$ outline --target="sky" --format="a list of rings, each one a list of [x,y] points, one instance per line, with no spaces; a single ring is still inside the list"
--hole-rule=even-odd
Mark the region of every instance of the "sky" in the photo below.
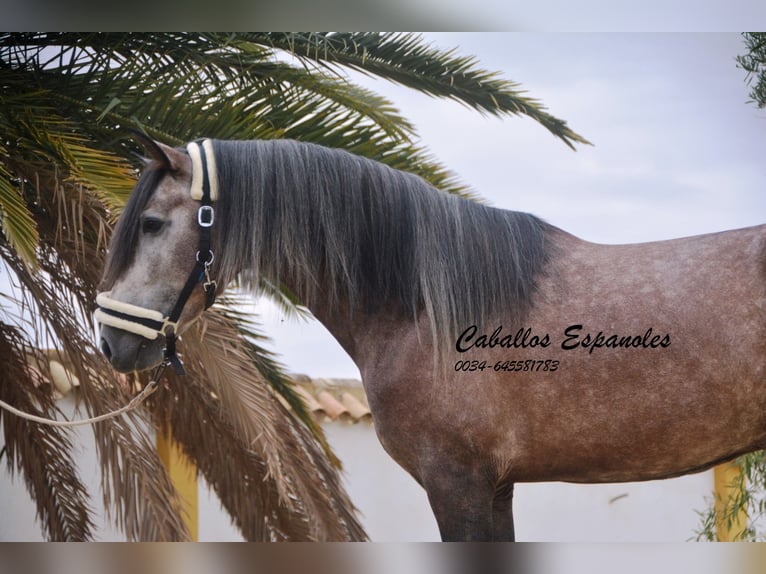
[[[749,103],[744,71],[736,67],[735,56],[745,51],[739,34],[428,33],[423,36],[431,44],[476,56],[481,66],[515,82],[593,144],[572,150],[533,120],[523,117],[488,118],[455,102],[434,99],[384,81],[361,78],[362,83],[391,99],[416,126],[423,145],[494,207],[533,213],[554,225],[587,240],[604,243],[629,243],[660,240],[766,223],[766,112]],[[354,364],[319,323],[284,318],[268,301],[260,300],[251,307],[260,317],[271,348],[288,371],[318,377],[360,377]]]

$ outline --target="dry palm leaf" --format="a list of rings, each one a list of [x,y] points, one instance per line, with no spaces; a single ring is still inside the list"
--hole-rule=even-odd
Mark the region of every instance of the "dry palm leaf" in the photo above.
[[[155,401],[159,420],[168,423],[174,437],[198,465],[205,478],[214,489],[245,537],[250,540],[364,540],[367,536],[354,515],[353,505],[342,487],[337,471],[325,455],[322,445],[309,430],[284,408],[253,364],[245,342],[232,322],[212,308],[184,340],[184,361],[188,375],[181,379],[169,375],[167,388],[157,393]]]
[[[92,538],[93,524],[89,510],[89,500],[87,490],[79,478],[72,455],[73,451],[72,442],[67,432],[56,428],[45,428],[21,418],[1,412],[8,466],[12,474],[17,472],[21,475],[36,506],[37,515],[47,539],[58,541],[84,541]],[[56,411],[51,388],[41,373],[26,363],[30,352],[20,332],[11,326],[0,324],[0,357],[4,366],[0,371],[0,399],[26,411],[41,416],[52,417]]]

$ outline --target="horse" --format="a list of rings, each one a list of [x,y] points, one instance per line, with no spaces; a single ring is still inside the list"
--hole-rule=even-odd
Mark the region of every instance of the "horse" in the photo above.
[[[257,292],[264,280],[296,296],[328,329],[359,368],[378,437],[387,453],[425,489],[443,540],[514,540],[512,504],[516,482],[556,481],[595,483],[661,479],[699,471],[766,446],[766,225],[697,236],[639,244],[603,245],[584,241],[530,214],[498,209],[437,190],[421,178],[342,150],[288,140],[252,141],[201,140],[177,149],[144,137],[148,162],[117,224],[110,244],[98,301],[101,347],[116,371],[151,369],[175,353],[162,349],[201,315],[214,292],[234,283]]]

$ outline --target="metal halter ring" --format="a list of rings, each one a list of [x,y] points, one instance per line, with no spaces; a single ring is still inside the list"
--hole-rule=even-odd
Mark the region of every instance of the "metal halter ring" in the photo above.
[[[210,256],[209,260],[202,262],[205,266],[211,266],[215,258],[214,252],[210,249],[208,252]],[[195,257],[196,261],[199,263],[200,261],[199,256],[201,251],[197,251]]]

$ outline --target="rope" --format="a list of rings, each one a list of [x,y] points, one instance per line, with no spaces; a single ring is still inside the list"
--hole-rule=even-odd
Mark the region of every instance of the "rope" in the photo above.
[[[167,365],[163,362],[155,371],[152,378],[143,390],[137,395],[126,405],[114,411],[86,419],[74,421],[60,421],[42,417],[21,411],[1,400],[0,401],[0,407],[15,415],[28,420],[49,426],[64,427],[74,427],[88,424],[92,424],[116,417],[135,409],[152,394],[156,391],[162,373]]]

